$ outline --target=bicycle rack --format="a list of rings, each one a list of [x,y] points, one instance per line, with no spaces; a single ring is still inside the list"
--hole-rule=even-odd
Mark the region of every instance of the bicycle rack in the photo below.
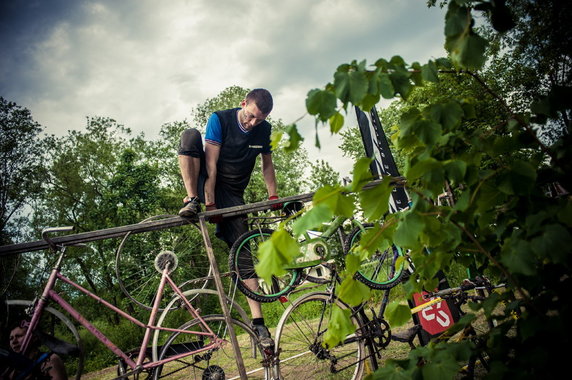
[[[225,301],[226,295],[222,284],[220,272],[215,257],[207,226],[207,220],[211,217],[215,216],[230,217],[243,215],[260,211],[266,211],[273,205],[289,202],[300,201],[306,202],[312,200],[314,192],[281,198],[276,200],[269,200],[238,206],[204,212],[198,214],[198,223],[204,242],[210,264],[213,270],[213,275],[222,310],[229,328],[229,332],[236,357],[237,366],[243,379],[247,379],[246,372],[233,326],[230,322],[231,318],[229,308]],[[128,232],[133,234],[169,228],[197,222],[177,216],[159,220],[75,234],[54,237],[50,239],[54,244],[66,246],[124,236]],[[31,242],[0,246],[0,257],[10,255],[48,249],[50,245],[44,239]],[[374,180],[363,187],[365,188],[373,187],[379,184],[382,180]]]

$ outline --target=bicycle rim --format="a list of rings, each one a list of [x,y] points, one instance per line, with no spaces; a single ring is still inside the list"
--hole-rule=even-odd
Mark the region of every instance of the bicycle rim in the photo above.
[[[331,295],[326,293],[310,293],[298,299],[287,308],[278,325],[276,332],[276,348],[280,355],[279,367],[281,376],[286,379],[306,378],[311,379],[360,379],[363,373],[364,362],[366,355],[364,341],[359,338],[359,333],[353,333],[347,336],[342,344],[328,349],[322,346],[324,335],[328,327],[332,311],[333,304],[330,300]],[[357,318],[352,317],[351,321],[356,331],[360,331],[360,324]],[[346,310],[347,306],[336,299],[335,305]]]
[[[273,231],[269,229],[262,229],[260,230],[250,231],[242,235],[235,243],[231,249],[229,260],[229,266],[238,288],[248,297],[259,302],[271,302],[276,300],[281,296],[285,295],[292,291],[299,282],[301,277],[300,270],[289,270],[282,276],[273,276],[270,283],[257,276],[255,271],[255,267],[258,262],[258,248],[260,244],[270,238]]]
[[[166,251],[174,253],[178,260],[177,268],[170,275],[171,279],[182,288],[182,290],[205,287],[211,272],[210,264],[203,245],[201,236],[195,225],[188,224],[167,229],[149,231],[135,234],[127,233],[123,238],[117,250],[115,268],[119,286],[126,296],[136,304],[148,310],[151,310],[161,276],[154,263],[157,255]],[[160,308],[161,311],[174,294],[169,287],[165,287],[165,291]],[[142,223],[175,217],[171,215],[162,215],[145,219]]]
[[[396,262],[398,258],[404,256],[401,248],[393,245],[392,247],[384,251],[377,250],[371,257],[361,263],[360,269],[356,273],[355,278],[365,284],[374,289],[383,290],[392,288],[401,282],[406,273],[404,263],[398,266]],[[368,229],[372,228],[372,224],[367,224],[360,228],[356,228],[349,235],[345,245],[345,251],[349,252],[355,245],[359,244],[361,236]]]

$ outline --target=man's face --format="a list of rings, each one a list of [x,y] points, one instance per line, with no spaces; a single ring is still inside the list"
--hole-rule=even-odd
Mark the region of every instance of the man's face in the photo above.
[[[21,351],[21,345],[22,345],[27,328],[17,327],[11,331],[9,339],[10,346],[13,351],[17,353]]]
[[[239,113],[240,122],[246,130],[249,130],[260,123],[265,120],[268,115],[261,112],[258,108],[256,104],[252,101],[248,102],[244,100],[241,104],[242,109]]]

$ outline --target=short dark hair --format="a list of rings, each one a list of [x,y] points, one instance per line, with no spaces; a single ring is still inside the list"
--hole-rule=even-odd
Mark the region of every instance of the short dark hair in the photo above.
[[[269,114],[273,107],[273,100],[272,96],[268,90],[260,88],[251,90],[247,95],[245,99],[247,102],[251,100],[253,101],[261,112],[265,114]]]

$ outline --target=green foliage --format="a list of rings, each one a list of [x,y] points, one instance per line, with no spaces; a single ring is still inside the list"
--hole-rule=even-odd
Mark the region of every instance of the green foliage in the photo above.
[[[322,186],[328,185],[333,186],[340,183],[339,173],[335,171],[327,161],[321,160],[317,160],[314,164],[310,163],[311,172],[309,178],[310,183],[309,185],[310,189],[316,189]]]
[[[405,286],[409,293],[436,287],[436,272],[457,273],[459,266],[477,268],[509,284],[509,291],[478,306],[490,318],[502,321],[488,333],[487,351],[491,359],[491,375],[499,377],[537,377],[555,373],[563,354],[558,349],[570,343],[570,334],[565,326],[570,318],[570,253],[569,246],[572,235],[569,213],[572,207],[568,191],[572,186],[570,178],[571,86],[569,73],[570,33],[559,28],[564,36],[542,35],[543,27],[530,21],[545,20],[552,14],[563,25],[569,24],[570,13],[560,1],[546,6],[524,0],[504,1],[456,1],[442,2],[448,8],[445,20],[445,45],[450,57],[432,60],[423,65],[416,62],[408,64],[399,56],[378,60],[372,66],[356,61],[338,66],[331,83],[308,93],[306,106],[319,124],[329,122],[330,129],[346,133],[337,115],[353,104],[367,111],[382,98],[401,97],[401,102],[392,104],[391,123],[398,128],[391,138],[405,162],[403,166],[412,205],[409,210],[388,216],[368,232],[346,260],[346,272],[338,295],[347,303],[357,303],[367,295],[352,282],[357,260],[367,256],[373,247],[386,247],[393,242],[407,251],[416,269]],[[388,188],[381,188],[362,190],[364,161],[358,161],[353,185],[346,188],[326,186],[316,191],[311,209],[297,221],[294,230],[296,234],[354,210],[348,202],[358,199],[367,219],[378,220],[386,210]],[[455,344],[443,342],[414,350],[407,360],[389,363],[371,378],[455,377],[461,363],[482,349],[467,340]],[[330,342],[339,342],[350,319],[340,310],[329,332]],[[536,97],[524,92],[519,102],[513,98],[523,90],[509,81],[519,70],[528,74],[520,83],[536,86]],[[404,305],[395,304],[388,308],[389,322],[395,326],[410,318]],[[547,141],[537,133],[558,125],[564,130]],[[493,27],[474,28],[475,14],[485,14]],[[448,203],[440,204],[436,200],[446,189],[450,195]],[[455,326],[459,330],[470,321],[470,315]],[[524,51],[543,53],[538,57],[525,57]],[[348,142],[347,151],[356,158],[355,150]],[[514,19],[511,12],[514,7],[521,19]],[[545,56],[549,65],[539,64]],[[519,319],[511,317],[518,309]],[[546,352],[539,356],[539,346]],[[543,69],[535,73],[530,67]],[[495,30],[506,34],[495,36]],[[357,193],[356,199],[347,192]]]
[[[43,129],[32,117],[30,111],[0,96],[0,223],[0,244],[9,244],[13,238],[18,236],[20,232],[12,223],[30,200],[31,196],[41,191],[41,185],[45,175],[41,153],[43,149],[41,142],[37,137]]]

